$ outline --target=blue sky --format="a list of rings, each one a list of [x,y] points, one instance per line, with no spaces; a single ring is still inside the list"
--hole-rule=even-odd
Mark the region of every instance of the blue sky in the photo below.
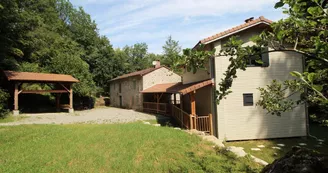
[[[148,44],[148,51],[154,53],[162,53],[162,47],[170,34],[174,40],[178,40],[182,48],[193,47],[199,40],[243,23],[246,18],[253,17],[257,18],[262,15],[271,20],[277,20],[283,17],[281,10],[277,10],[273,8],[274,4],[279,0],[70,0],[74,6],[82,6],[86,12],[90,14],[93,20],[95,20],[98,26],[100,34],[107,36],[115,48],[122,47],[126,45],[132,45],[136,43],[144,42]]]

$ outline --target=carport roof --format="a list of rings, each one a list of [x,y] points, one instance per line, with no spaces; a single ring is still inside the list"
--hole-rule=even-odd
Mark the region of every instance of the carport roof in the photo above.
[[[75,83],[80,81],[70,75],[60,74],[39,73],[25,72],[6,71],[3,71],[5,76],[8,80],[9,81],[17,81],[36,82],[66,82]]]
[[[193,91],[197,90],[206,86],[214,84],[212,80],[204,80],[206,81],[202,81],[188,84],[182,84],[181,82],[177,83],[170,83],[158,84],[146,89],[140,92],[143,93],[178,93],[184,95]]]

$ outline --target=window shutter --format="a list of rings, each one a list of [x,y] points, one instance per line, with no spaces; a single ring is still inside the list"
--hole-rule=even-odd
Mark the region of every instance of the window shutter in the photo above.
[[[254,105],[253,98],[253,94],[251,93],[245,93],[244,95],[243,93],[243,98],[244,106],[253,106]]]
[[[269,65],[269,52],[268,54],[269,49],[270,48],[266,47],[263,49],[264,53],[262,55],[262,63],[263,61],[262,67],[268,67]]]

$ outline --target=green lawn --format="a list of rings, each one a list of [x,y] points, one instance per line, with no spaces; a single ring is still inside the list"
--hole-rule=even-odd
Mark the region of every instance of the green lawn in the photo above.
[[[26,116],[15,116],[9,115],[11,116],[8,116],[4,118],[0,118],[0,123],[5,123],[18,121],[22,119],[26,118]]]
[[[256,140],[246,141],[230,142],[226,142],[225,145],[228,146],[232,146],[243,147],[245,151],[246,152],[266,161],[271,164],[275,159],[282,157],[286,152],[290,151],[293,146],[299,146],[299,143],[306,143],[307,145],[302,147],[304,147],[309,148],[317,151],[323,153],[328,154],[328,127],[322,127],[317,124],[311,124],[310,127],[310,134],[315,136],[321,139],[325,140],[325,142],[320,147],[316,146],[320,143],[315,139],[310,137],[306,138],[289,138],[285,139],[265,140]],[[259,148],[258,145],[264,145],[265,147],[266,148],[261,148],[260,147],[261,151],[252,151],[251,148]],[[285,144],[285,146],[280,148],[282,149],[280,150],[271,148],[274,147],[278,147],[277,144]]]
[[[256,164],[249,158],[235,158],[233,154],[224,150],[214,149],[212,144],[202,141],[197,136],[188,134],[182,131],[173,129],[168,127],[156,127],[139,123],[133,123],[129,124],[99,125],[29,125],[10,127],[0,127],[0,172],[111,172],[258,172],[262,167]]]

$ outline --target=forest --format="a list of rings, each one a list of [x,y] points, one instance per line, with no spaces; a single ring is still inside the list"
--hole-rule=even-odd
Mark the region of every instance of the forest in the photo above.
[[[328,87],[327,82],[328,75],[327,60],[328,45],[327,41],[328,31],[327,25],[328,21],[327,0],[279,0],[274,7],[281,9],[288,17],[275,22],[271,25],[271,29],[252,39],[256,44],[252,46],[241,46],[244,44],[236,37],[231,37],[228,43],[224,45],[227,49],[222,50],[218,55],[214,55],[214,51],[202,51],[201,47],[194,49],[181,49],[179,42],[174,40],[169,36],[163,46],[162,54],[149,53],[147,43],[139,43],[121,48],[114,49],[110,42],[110,38],[100,35],[96,23],[82,7],[75,7],[67,0],[1,0],[0,5],[0,70],[70,74],[81,82],[74,86],[75,100],[82,98],[94,98],[100,95],[106,96],[109,92],[109,81],[119,75],[151,67],[152,61],[157,60],[177,72],[181,72],[180,66],[183,65],[187,70],[195,73],[198,69],[203,68],[210,57],[231,56],[231,62],[216,90],[218,104],[231,93],[230,89],[233,84],[234,79],[238,77],[237,70],[246,70],[246,62],[250,57],[259,56],[263,47],[271,47],[271,52],[280,51],[292,51],[302,54],[305,59],[305,72],[291,72],[291,75],[295,76],[298,80],[280,81],[274,81],[269,85],[263,88],[258,88],[261,93],[261,99],[256,103],[271,114],[280,116],[282,112],[289,111],[299,104],[308,104],[311,119],[322,123],[327,124]],[[9,96],[6,90],[0,88],[0,114],[5,114],[8,107],[7,100]],[[301,97],[296,103],[285,96],[287,90],[303,93]],[[27,86],[42,89],[50,86],[42,85]]]
[[[134,71],[143,69],[151,66],[153,60],[161,60],[163,64],[170,67],[174,60],[181,51],[179,44],[169,36],[167,41],[163,45],[163,54],[159,55],[148,52],[148,47],[146,43],[139,43],[121,48],[114,49],[108,38],[99,34],[99,31],[95,22],[88,13],[86,13],[82,7],[75,7],[67,0],[4,0],[0,2],[0,35],[0,69],[29,72],[55,73],[72,75],[80,81],[74,88],[76,98],[83,97],[93,97],[101,95],[108,95],[109,85],[110,80],[120,75]],[[4,90],[0,88],[0,110],[4,111],[7,106],[5,101],[9,94]],[[28,87],[34,87],[43,88],[48,86],[34,85]]]

